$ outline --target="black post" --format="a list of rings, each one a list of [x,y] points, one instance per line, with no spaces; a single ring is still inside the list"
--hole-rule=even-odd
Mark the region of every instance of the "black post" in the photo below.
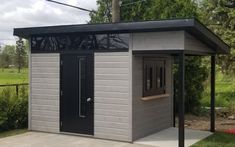
[[[211,113],[211,120],[210,124],[211,122],[210,130],[211,132],[215,132],[215,57],[213,54],[211,57],[211,100],[210,105],[211,109],[210,107]]]
[[[18,88],[19,85],[17,83],[16,88],[16,93],[18,99],[19,91],[19,86]]]
[[[174,94],[174,96],[173,96],[173,127],[176,127],[176,121],[175,121],[176,115],[175,112],[177,111],[175,110],[176,109],[175,94]],[[174,93],[175,93],[175,90],[174,90]],[[175,84],[174,84],[175,85]],[[175,88],[174,88],[175,89]]]
[[[174,83],[174,88],[173,101],[173,127],[176,127],[176,107],[177,109],[176,104],[176,83],[174,79],[173,85]]]
[[[179,97],[179,102],[178,106],[179,112],[179,120],[178,141],[178,146],[180,147],[184,147],[185,132],[184,131],[184,95],[185,79],[185,55],[183,51],[179,54],[179,94],[177,95],[179,95],[178,99]]]

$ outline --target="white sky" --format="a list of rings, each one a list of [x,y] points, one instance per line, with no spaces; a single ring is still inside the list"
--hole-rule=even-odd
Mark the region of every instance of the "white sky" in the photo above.
[[[89,19],[89,12],[87,12],[72,8],[52,3],[45,0],[1,0],[0,3],[0,44],[15,44],[15,38],[13,35],[13,28],[25,27],[42,26],[52,25],[71,24],[77,24],[86,23]],[[96,4],[96,0],[57,0],[57,1],[89,9],[95,9],[97,8]]]

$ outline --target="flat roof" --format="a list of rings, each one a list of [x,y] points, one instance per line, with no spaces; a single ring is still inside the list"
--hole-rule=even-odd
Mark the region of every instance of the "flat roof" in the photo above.
[[[216,51],[216,53],[226,54],[230,52],[230,47],[221,39],[195,18],[190,19],[179,19],[157,20],[153,21],[131,22],[110,23],[90,24],[67,25],[53,26],[36,27],[24,28],[15,28],[13,34],[20,37],[27,38],[33,35],[42,35],[72,33],[88,33],[92,34],[113,33],[127,33],[148,32],[169,31],[173,31],[184,30],[191,34],[204,43]]]

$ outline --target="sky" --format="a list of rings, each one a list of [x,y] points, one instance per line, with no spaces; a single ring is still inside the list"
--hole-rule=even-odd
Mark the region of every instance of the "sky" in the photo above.
[[[7,44],[15,44],[16,36],[13,36],[13,28],[29,27],[54,25],[71,24],[80,24],[85,23],[90,20],[89,17],[89,12],[83,11],[77,9],[64,6],[52,3],[45,0],[1,0],[0,3],[0,45]],[[96,0],[57,0],[57,1],[77,6],[89,9],[97,9]]]

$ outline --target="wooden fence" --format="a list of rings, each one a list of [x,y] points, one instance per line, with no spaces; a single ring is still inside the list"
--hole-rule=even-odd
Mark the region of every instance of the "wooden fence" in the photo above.
[[[19,94],[19,86],[28,85],[30,84],[26,83],[20,83],[18,84],[6,84],[0,85],[0,87],[11,87],[15,86],[17,98]]]

